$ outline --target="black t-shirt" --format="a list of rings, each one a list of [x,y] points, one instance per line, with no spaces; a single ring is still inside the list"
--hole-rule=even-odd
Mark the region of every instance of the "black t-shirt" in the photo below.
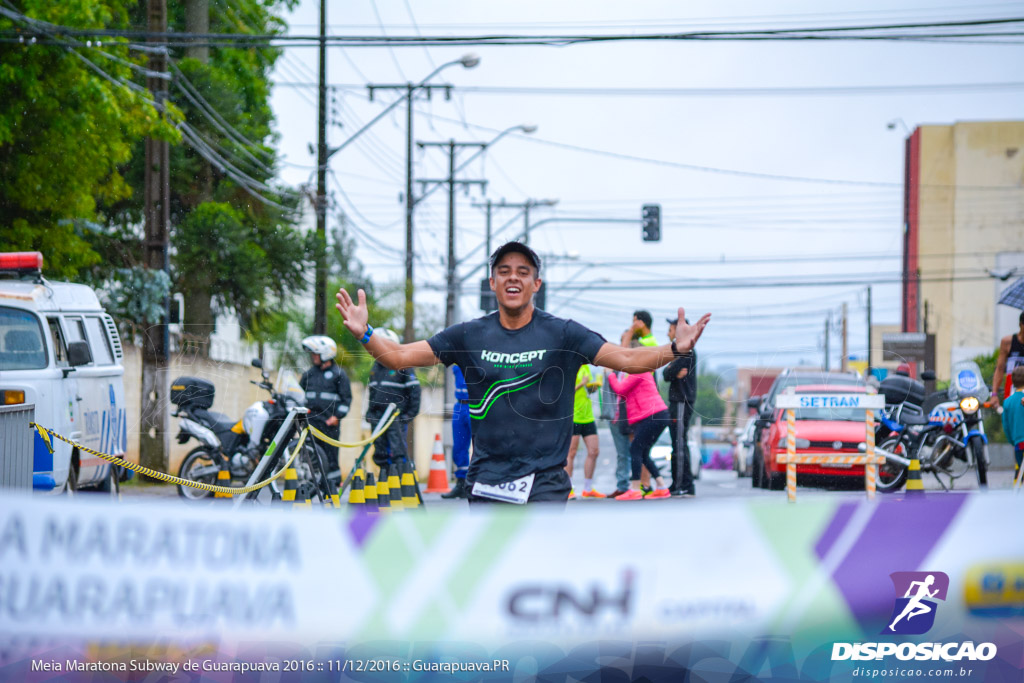
[[[445,365],[455,364],[462,370],[468,390],[474,453],[467,476],[469,480],[490,484],[500,483],[565,464],[572,435],[575,381],[580,365],[592,362],[605,341],[600,335],[571,320],[562,319],[535,308],[531,321],[518,331],[501,327],[498,312],[447,328],[428,340],[431,349]]]

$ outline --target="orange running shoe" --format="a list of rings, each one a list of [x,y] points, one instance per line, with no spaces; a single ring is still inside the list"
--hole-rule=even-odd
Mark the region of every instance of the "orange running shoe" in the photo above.
[[[642,493],[638,490],[634,489],[630,489],[630,490],[616,497],[615,500],[621,501],[624,500],[642,500],[644,497]]]
[[[661,489],[657,489],[648,494],[647,494],[646,498],[651,499],[666,498],[670,498],[671,494],[667,488],[663,488]]]
[[[602,499],[607,497],[606,495],[595,490],[591,489],[592,490],[584,490],[582,493],[582,497],[587,498],[595,498]]]
[[[571,489],[567,500],[575,500],[577,497],[574,491],[574,489]]]

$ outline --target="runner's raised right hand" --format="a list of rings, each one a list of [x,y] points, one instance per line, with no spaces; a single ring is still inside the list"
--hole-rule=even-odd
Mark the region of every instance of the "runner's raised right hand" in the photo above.
[[[352,335],[359,339],[366,333],[368,326],[368,311],[365,292],[361,289],[357,290],[358,304],[354,303],[346,290],[342,287],[336,295],[337,301],[336,308],[343,317],[344,325]]]

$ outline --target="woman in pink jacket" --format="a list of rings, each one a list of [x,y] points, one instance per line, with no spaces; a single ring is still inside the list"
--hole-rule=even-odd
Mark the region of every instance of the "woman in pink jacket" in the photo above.
[[[634,437],[630,447],[632,473],[631,490],[619,496],[615,500],[638,500],[644,497],[640,489],[641,468],[645,466],[655,479],[657,487],[652,493],[648,494],[647,498],[669,498],[670,494],[657,466],[650,457],[650,450],[670,419],[667,407],[659,394],[653,373],[646,372],[637,374],[609,373],[607,379],[609,386],[626,401],[627,421],[634,431]]]

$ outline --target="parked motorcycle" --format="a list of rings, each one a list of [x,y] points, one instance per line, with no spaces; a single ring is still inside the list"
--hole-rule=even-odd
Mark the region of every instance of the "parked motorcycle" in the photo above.
[[[221,486],[227,482],[217,477],[220,471],[228,471],[231,486],[247,481],[292,407],[304,404],[303,394],[294,379],[290,382],[279,374],[278,389],[270,384],[268,374],[259,359],[253,359],[252,366],[261,369],[261,381],[249,381],[270,393],[270,399],[256,402],[247,408],[241,421],[211,410],[216,389],[213,384],[200,378],[178,377],[172,384],[170,399],[175,406],[174,417],[180,417],[178,442],[183,444],[194,438],[201,444],[189,452],[182,461],[178,474],[182,479]],[[296,462],[300,486],[314,486],[315,474],[304,458]],[[198,500],[212,496],[211,492],[178,484],[178,494],[187,499]],[[275,498],[279,497],[284,484],[276,481],[271,484]]]
[[[952,488],[955,481],[973,468],[977,474],[980,489],[987,488],[988,451],[981,410],[991,406],[986,402],[988,391],[979,368],[972,360],[954,365],[950,388],[925,396],[923,383],[906,377],[896,376],[883,380],[878,388],[886,397],[886,407],[876,419],[876,453],[886,457],[886,463],[879,467],[877,489],[884,492],[895,492],[905,483],[911,458],[919,460],[922,473],[930,472],[945,490]],[[948,477],[948,486],[942,479],[940,475]]]

